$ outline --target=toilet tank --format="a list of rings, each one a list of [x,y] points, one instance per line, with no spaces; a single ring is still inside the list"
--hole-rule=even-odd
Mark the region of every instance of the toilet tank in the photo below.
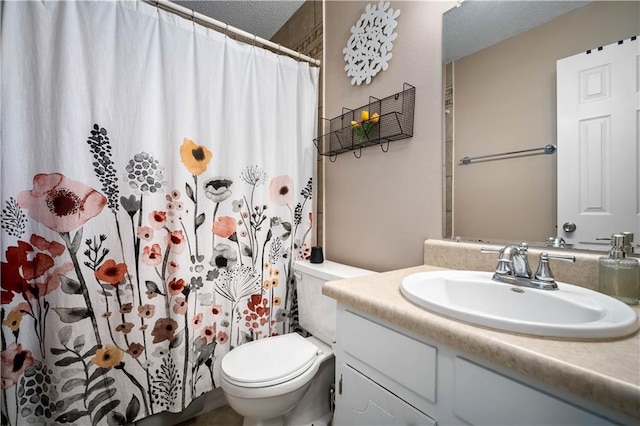
[[[307,261],[296,261],[294,267],[297,289],[299,321],[300,326],[309,333],[331,346],[334,338],[336,325],[336,311],[337,305],[335,300],[322,295],[322,285],[328,281],[352,278],[371,274],[375,272],[363,269],[328,261],[319,264],[311,263]]]

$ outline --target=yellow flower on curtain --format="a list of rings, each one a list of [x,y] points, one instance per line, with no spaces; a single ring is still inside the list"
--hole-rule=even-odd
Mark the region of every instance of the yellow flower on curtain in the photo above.
[[[188,170],[193,175],[198,176],[205,172],[210,161],[213,155],[204,145],[198,145],[193,141],[187,138],[184,138],[183,143],[180,148],[181,160]]]
[[[3,323],[6,326],[12,331],[14,332],[19,330],[21,321],[22,319],[22,315],[21,313],[16,311],[17,310],[12,310],[7,316]]]
[[[120,364],[122,360],[123,356],[123,351],[116,346],[112,345],[108,345],[101,349],[96,350],[96,354],[91,361],[96,365],[102,368],[107,368],[116,366]]]

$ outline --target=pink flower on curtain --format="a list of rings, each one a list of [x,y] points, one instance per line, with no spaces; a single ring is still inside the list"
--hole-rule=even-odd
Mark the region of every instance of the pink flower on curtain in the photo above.
[[[175,261],[169,261],[167,267],[167,272],[171,275],[175,274],[179,269],[180,267],[179,263],[178,263]]]
[[[153,317],[155,313],[155,305],[147,304],[143,305],[138,307],[138,315],[142,318],[149,319]]]
[[[227,342],[229,338],[229,336],[226,332],[222,331],[219,331],[217,337],[217,343],[219,344],[223,344]]]
[[[182,253],[186,245],[186,238],[182,230],[177,230],[179,231],[174,231],[169,233],[165,238],[166,244],[171,246],[171,250],[174,254],[178,254]]]
[[[140,226],[139,228],[138,226],[136,233],[137,237],[143,240],[147,241],[151,241],[153,237],[154,233],[154,229],[150,227],[146,226]]]
[[[207,344],[212,342],[215,339],[216,335],[216,328],[215,324],[212,326],[207,326],[201,330],[200,334],[200,338],[205,339]]]
[[[158,266],[162,261],[162,255],[160,247],[158,244],[154,244],[151,246],[144,246],[142,256],[142,261],[146,264],[150,266]]]
[[[201,326],[202,325],[203,317],[203,313],[198,313],[193,317],[192,322],[192,326],[195,328],[197,328]]]
[[[15,342],[13,342],[4,350],[0,354],[1,378],[2,379],[1,388],[6,389],[15,385],[26,368],[34,364],[36,361],[33,357],[30,351],[22,349],[22,345]]]
[[[18,206],[28,209],[30,217],[56,232],[70,232],[82,226],[90,219],[98,215],[107,203],[107,198],[94,189],[79,182],[67,178],[63,175],[58,173],[51,174],[37,174],[33,179],[33,189],[21,192],[17,195]]]
[[[173,309],[174,314],[183,315],[187,312],[188,307],[188,303],[184,297],[177,297],[174,304]]]
[[[166,224],[167,216],[166,212],[154,210],[149,214],[149,218],[150,224],[153,229],[158,230],[162,229],[165,225]]]
[[[292,178],[286,175],[273,178],[270,183],[270,200],[280,206],[284,206],[292,203],[294,195],[293,188],[293,182]]]
[[[222,313],[223,313],[222,306],[223,305],[214,305],[211,307],[211,311],[215,319],[216,318],[221,317]]]
[[[222,238],[228,238],[235,234],[236,230],[236,221],[233,217],[227,216],[223,216],[218,218],[213,222],[213,226],[212,230],[214,234]]]

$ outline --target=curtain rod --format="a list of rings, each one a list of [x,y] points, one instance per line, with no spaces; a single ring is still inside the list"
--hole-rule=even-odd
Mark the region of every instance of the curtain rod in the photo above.
[[[219,21],[195,11],[179,5],[167,0],[141,0],[144,2],[162,9],[169,12],[174,13],[184,18],[189,19],[210,25],[221,30],[232,33],[269,47],[279,52],[284,53],[297,59],[305,61],[320,67],[321,61],[310,57],[301,53],[282,46],[271,41],[232,26],[226,23]]]

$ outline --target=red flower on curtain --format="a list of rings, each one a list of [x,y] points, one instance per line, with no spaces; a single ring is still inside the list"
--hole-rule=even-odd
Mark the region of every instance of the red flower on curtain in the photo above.
[[[247,304],[247,308],[243,312],[245,315],[246,327],[260,335],[262,332],[259,328],[267,323],[269,319],[270,308],[268,306],[268,298],[263,298],[261,294],[252,294]]]
[[[99,280],[110,284],[116,286],[123,282],[127,271],[127,265],[124,263],[115,264],[117,263],[112,259],[107,259],[95,272],[95,277]]]
[[[37,174],[33,179],[33,189],[21,192],[17,195],[18,206],[28,209],[30,217],[56,232],[69,232],[80,227],[90,219],[98,215],[107,203],[107,198],[94,189],[80,182],[69,179],[58,173],[51,174]]]
[[[173,278],[168,284],[168,290],[171,295],[174,296],[182,293],[185,287],[185,282],[183,279]]]
[[[73,269],[73,265],[69,262],[54,269],[54,259],[48,254],[36,251],[33,246],[26,242],[18,240],[18,245],[8,247],[5,253],[7,261],[0,264],[2,285],[1,301],[3,305],[11,302],[15,294],[21,294],[26,298],[30,299],[42,297],[59,288],[59,275],[64,274]],[[39,237],[35,240],[39,242],[45,241]],[[59,248],[55,247],[55,252],[59,253]]]

